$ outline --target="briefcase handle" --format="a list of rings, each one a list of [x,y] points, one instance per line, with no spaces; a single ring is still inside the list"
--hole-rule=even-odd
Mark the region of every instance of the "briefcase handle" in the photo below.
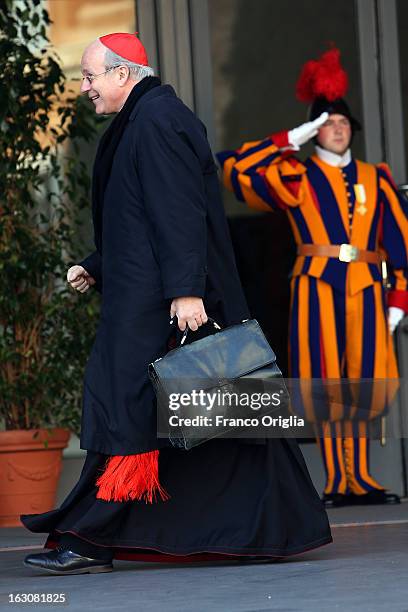
[[[221,330],[222,328],[215,320],[210,317],[208,317],[208,321],[204,324],[210,323],[213,325],[216,330]],[[187,324],[187,326],[184,331],[180,342],[181,347],[184,343],[187,337],[189,331],[191,331]],[[177,317],[174,315],[170,321],[170,325],[172,325]]]

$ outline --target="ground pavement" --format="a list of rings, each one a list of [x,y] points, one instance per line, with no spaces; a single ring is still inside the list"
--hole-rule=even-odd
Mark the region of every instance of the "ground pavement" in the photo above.
[[[272,610],[280,612],[330,612],[338,610],[349,612],[408,612],[408,500],[398,506],[364,508],[360,507],[335,509],[329,512],[333,533],[334,543],[276,564],[239,565],[235,562],[228,563],[184,565],[115,561],[113,573],[91,575],[61,576],[41,575],[22,565],[23,557],[32,550],[41,551],[45,536],[32,534],[23,528],[0,529],[0,611],[30,610],[94,611],[193,612],[260,612]],[[64,593],[66,602],[57,604],[23,604],[9,603],[10,595],[19,593]]]

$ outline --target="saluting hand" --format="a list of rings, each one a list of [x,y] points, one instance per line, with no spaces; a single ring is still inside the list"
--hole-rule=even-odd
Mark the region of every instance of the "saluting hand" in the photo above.
[[[307,122],[298,127],[293,129],[288,132],[288,140],[291,145],[297,150],[304,144],[312,138],[318,134],[319,129],[327,120],[329,116],[328,112],[323,112],[319,117],[312,121]]]
[[[200,297],[180,297],[173,299],[171,304],[170,317],[172,318],[176,315],[178,319],[178,326],[181,331],[185,330],[187,325],[192,331],[196,331],[200,326],[207,322],[208,318],[205,311],[203,301]]]
[[[96,281],[81,265],[75,265],[70,267],[67,273],[67,281],[71,287],[82,293],[86,292],[90,286],[94,285]]]

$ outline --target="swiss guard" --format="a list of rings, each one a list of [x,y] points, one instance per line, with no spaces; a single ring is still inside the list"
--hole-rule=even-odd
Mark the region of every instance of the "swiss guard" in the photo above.
[[[300,380],[302,385],[315,379],[330,381],[342,378],[351,388],[354,381],[397,379],[398,371],[391,335],[408,309],[408,216],[406,200],[399,194],[388,165],[382,163],[374,165],[353,158],[350,146],[355,132],[362,128],[344,99],[348,86],[348,76],[340,64],[340,51],[333,46],[319,58],[304,65],[296,87],[298,99],[309,104],[309,121],[295,129],[272,134],[263,140],[245,143],[237,150],[220,152],[217,156],[223,168],[224,185],[239,199],[260,212],[282,209],[287,213],[297,246],[297,257],[292,273],[289,336],[289,366],[291,377]],[[361,416],[361,406],[338,402],[326,412],[327,421],[320,421],[317,436],[327,477],[323,497],[326,507],[356,504],[393,504],[401,502],[398,496],[389,492],[370,474],[368,423],[372,412],[379,414],[385,410],[389,395],[374,383],[365,416]],[[313,138],[316,152],[302,163],[294,154],[302,145]],[[303,410],[313,421],[313,408],[306,400]],[[382,258],[386,258],[388,281],[383,283]]]

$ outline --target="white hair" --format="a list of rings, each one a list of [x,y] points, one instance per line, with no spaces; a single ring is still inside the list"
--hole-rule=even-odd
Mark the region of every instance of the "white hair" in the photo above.
[[[105,67],[108,68],[123,65],[128,67],[130,72],[130,78],[133,80],[137,80],[139,81],[148,76],[154,76],[154,71],[151,67],[143,65],[138,64],[130,61],[122,57],[111,50],[107,48],[105,55]]]

